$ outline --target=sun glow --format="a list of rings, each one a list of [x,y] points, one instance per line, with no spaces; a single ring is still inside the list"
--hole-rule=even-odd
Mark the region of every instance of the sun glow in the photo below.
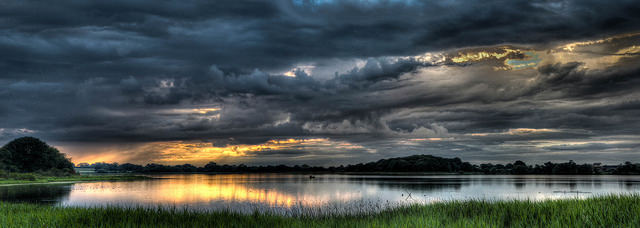
[[[73,155],[73,161],[77,163],[114,162],[152,163],[175,164],[182,164],[186,163],[201,164],[205,163],[209,161],[222,159],[233,160],[237,158],[258,156],[262,152],[285,150],[300,150],[305,148],[324,147],[330,147],[344,150],[363,149],[367,149],[362,146],[345,142],[335,142],[325,138],[318,138],[302,139],[290,138],[288,139],[274,139],[258,144],[233,144],[217,145],[212,142],[173,141],[144,143],[140,145],[130,145],[123,148],[109,148],[86,155]],[[146,155],[141,158],[141,154]]]
[[[159,162],[178,162],[182,161],[187,162],[191,161],[216,159],[222,157],[238,157],[251,156],[263,151],[271,151],[289,149],[295,146],[312,144],[325,142],[329,139],[285,139],[283,140],[270,140],[264,143],[255,145],[243,144],[220,146],[215,146],[211,143],[205,142],[164,142],[152,143],[158,147],[163,148],[160,153],[160,157]]]

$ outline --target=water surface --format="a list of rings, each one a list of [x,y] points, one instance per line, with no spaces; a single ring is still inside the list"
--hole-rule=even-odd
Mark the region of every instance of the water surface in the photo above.
[[[160,179],[128,181],[75,183],[71,184],[52,184],[0,186],[0,200],[9,201],[46,203],[63,206],[73,206],[92,207],[100,206],[143,207],[168,207],[193,210],[229,210],[242,212],[265,211],[280,213],[289,213],[360,212],[364,210],[374,211],[395,206],[416,203],[428,203],[452,200],[482,199],[493,200],[525,199],[534,200],[569,198],[577,197],[582,198],[606,194],[627,194],[640,192],[640,176],[546,176],[542,175],[520,176],[450,175],[416,176],[328,175],[317,175],[311,180],[308,175],[280,174],[174,174],[172,175],[152,175]]]

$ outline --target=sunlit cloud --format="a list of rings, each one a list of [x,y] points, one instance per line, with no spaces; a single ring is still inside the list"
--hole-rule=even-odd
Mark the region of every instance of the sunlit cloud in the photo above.
[[[574,139],[556,140],[552,139],[544,140],[531,140],[530,142],[537,147],[544,148],[559,148],[564,147],[568,148],[573,147],[580,147],[584,146],[600,144],[607,145],[621,145],[625,144],[630,145],[639,145],[640,136],[633,136],[619,135],[621,136],[599,137],[593,137],[582,139]]]
[[[640,33],[631,33],[613,36],[597,40],[593,40],[577,42],[561,45],[548,51],[545,55],[548,60],[544,62],[549,64],[558,63],[579,62],[583,64],[583,68],[590,69],[602,69],[616,65],[622,60],[628,58],[637,58],[640,53]]]
[[[274,139],[258,144],[236,144],[216,145],[210,142],[200,142],[178,141],[156,142],[144,143],[120,147],[103,148],[88,154],[82,154],[81,151],[87,149],[70,146],[62,146],[63,151],[72,155],[73,161],[77,163],[84,162],[88,163],[103,162],[126,162],[176,164],[183,164],[188,163],[201,165],[211,161],[218,161],[222,160],[229,162],[239,161],[271,154],[273,153],[277,154],[282,152],[287,153],[291,151],[300,151],[294,153],[303,156],[307,152],[322,151],[326,150],[347,151],[357,150],[372,153],[376,153],[375,149],[371,149],[361,145],[349,142],[332,140],[325,138],[306,138],[302,139],[290,138],[288,139]]]
[[[290,70],[283,73],[282,74],[282,75],[290,77],[296,77],[296,74],[301,73],[303,73],[307,75],[312,75],[314,67],[316,66],[310,65],[299,65],[294,68]]]
[[[159,113],[164,114],[206,114],[211,113],[218,112],[222,109],[215,107],[211,108],[182,108],[170,109],[156,111]]]
[[[562,132],[562,130],[558,129],[552,129],[542,128],[538,129],[532,128],[517,128],[513,129],[510,129],[506,131],[502,132],[494,133],[470,133],[466,135],[473,136],[495,136],[504,135],[521,136],[539,134],[551,133],[555,133]]]
[[[433,56],[440,56],[435,53],[425,53],[423,59],[437,65],[449,63],[462,64],[486,64],[492,66],[494,70],[517,70],[534,68],[543,63],[547,64],[560,62],[564,63],[573,61],[578,62],[584,62],[586,67],[592,69],[597,69],[607,67],[619,62],[622,58],[636,57],[640,52],[640,48],[639,43],[640,33],[629,33],[596,40],[592,40],[563,44],[557,47],[548,49],[531,47],[524,47],[515,45],[503,46],[493,46],[470,48],[465,48],[446,54],[445,61],[438,61]]]
[[[448,139],[446,138],[442,138],[436,137],[438,138],[417,138],[409,139],[409,141],[440,141]]]
[[[560,47],[562,50],[569,51],[573,51],[577,48],[580,47],[589,46],[593,45],[610,43],[620,39],[633,37],[640,36],[640,32],[635,32],[637,33],[630,33],[617,35],[601,39],[595,40],[583,41],[566,44]]]
[[[490,48],[495,50],[481,50],[483,49],[477,50],[472,49],[470,50],[460,51],[457,55],[450,58],[454,63],[476,62],[483,60],[502,60],[510,56],[514,56],[521,55],[522,51],[505,46],[506,47]]]
[[[515,129],[509,129],[506,133],[506,134],[513,135],[521,135],[534,134],[545,133],[560,132],[560,130],[556,129],[549,129],[543,128],[543,129],[523,128],[517,128]]]

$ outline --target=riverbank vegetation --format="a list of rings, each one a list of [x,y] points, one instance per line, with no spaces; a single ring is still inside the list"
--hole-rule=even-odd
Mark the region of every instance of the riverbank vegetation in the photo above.
[[[57,176],[49,176],[43,175],[36,173],[8,173],[0,171],[0,185],[15,184],[29,184],[42,183],[65,182],[95,181],[118,181],[137,180],[150,179],[152,178],[144,176],[138,175],[75,175]]]
[[[294,216],[283,216],[261,213],[245,215],[228,212],[198,212],[177,209],[111,208],[66,208],[43,205],[4,203],[0,202],[0,227],[636,227],[640,226],[640,195],[626,195],[616,196],[612,195],[585,199],[571,199],[536,202],[528,201],[502,201],[494,202],[480,201],[446,202],[427,205],[417,205],[392,209],[376,213],[356,215]]]

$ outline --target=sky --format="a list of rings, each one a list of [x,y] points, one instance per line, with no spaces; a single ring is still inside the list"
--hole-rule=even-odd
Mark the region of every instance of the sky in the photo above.
[[[342,165],[417,154],[459,158],[475,163],[503,163],[521,160],[530,163],[577,161],[616,164],[626,161],[640,161],[640,5],[637,1],[544,0],[472,1],[450,0],[350,0],[342,1],[320,0],[165,0],[60,1],[0,0],[0,144],[22,136],[36,136],[63,151],[75,162],[117,162],[203,165],[208,162],[257,165],[277,164]]]

